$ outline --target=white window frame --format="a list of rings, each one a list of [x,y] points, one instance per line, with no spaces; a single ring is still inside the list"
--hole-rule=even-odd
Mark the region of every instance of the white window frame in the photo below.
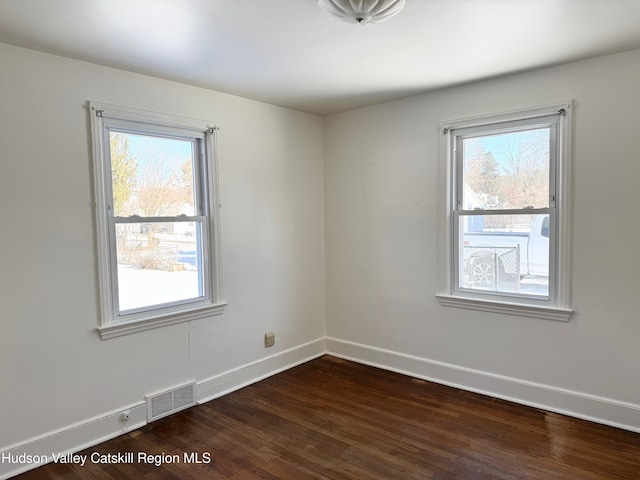
[[[94,197],[95,201],[98,279],[100,311],[97,329],[103,340],[160,327],[218,315],[223,312],[227,304],[223,299],[222,278],[217,150],[217,126],[207,121],[106,104],[93,101],[89,104],[93,149]],[[202,296],[195,300],[169,303],[120,313],[117,306],[117,275],[115,241],[115,221],[113,216],[109,148],[109,131],[112,127],[118,131],[123,129],[142,134],[155,135],[174,135],[194,141],[198,146],[200,157],[195,159],[194,172],[196,194],[199,198],[199,210],[192,219],[202,223],[202,267],[203,275],[201,285]],[[166,221],[172,221],[174,217],[168,217]],[[130,221],[140,221],[137,217]]]
[[[442,306],[562,321],[568,321],[572,313],[570,303],[571,185],[571,145],[572,101],[495,114],[444,121],[440,123],[441,145],[439,183],[440,187],[439,196],[440,209],[439,228],[439,281],[437,297]],[[549,117],[553,117],[555,137],[555,148],[551,155],[550,175],[551,191],[556,193],[548,209],[540,209],[542,213],[549,212],[551,225],[550,246],[549,297],[544,299],[523,295],[499,295],[459,289],[456,284],[458,219],[458,186],[461,177],[456,161],[456,138],[467,133],[500,128],[500,124],[521,122],[534,128],[536,124],[549,124]]]

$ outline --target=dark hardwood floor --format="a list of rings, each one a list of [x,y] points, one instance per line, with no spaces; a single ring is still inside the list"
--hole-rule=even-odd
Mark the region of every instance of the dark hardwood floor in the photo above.
[[[103,455],[134,452],[134,463],[97,464],[87,460],[86,466],[50,464],[22,475],[17,479],[178,480],[230,478],[243,480],[266,479],[544,479],[640,480],[640,435],[459,390],[325,356],[208,403],[150,424],[143,428],[86,450],[82,454]],[[139,452],[150,455],[178,455],[180,462],[157,466],[138,461]],[[185,463],[184,454],[198,454],[202,463]]]

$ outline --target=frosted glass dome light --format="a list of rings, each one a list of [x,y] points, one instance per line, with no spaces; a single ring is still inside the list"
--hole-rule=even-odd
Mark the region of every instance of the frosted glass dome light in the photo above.
[[[399,13],[405,7],[405,0],[318,0],[319,7],[331,14],[343,20],[351,23],[368,24],[379,23],[384,21]]]

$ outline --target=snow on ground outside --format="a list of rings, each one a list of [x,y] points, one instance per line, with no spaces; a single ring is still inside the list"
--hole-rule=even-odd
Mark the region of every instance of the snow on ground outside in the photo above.
[[[120,306],[120,311],[136,308],[199,297],[198,273],[194,270],[185,270],[172,272],[148,269],[138,269],[129,265],[118,265],[118,275]]]

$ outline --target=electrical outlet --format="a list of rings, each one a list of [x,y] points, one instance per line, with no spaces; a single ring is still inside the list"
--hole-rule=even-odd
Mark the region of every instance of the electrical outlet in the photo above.
[[[265,348],[273,346],[275,342],[275,333],[273,332],[266,332],[264,336],[264,342]]]

